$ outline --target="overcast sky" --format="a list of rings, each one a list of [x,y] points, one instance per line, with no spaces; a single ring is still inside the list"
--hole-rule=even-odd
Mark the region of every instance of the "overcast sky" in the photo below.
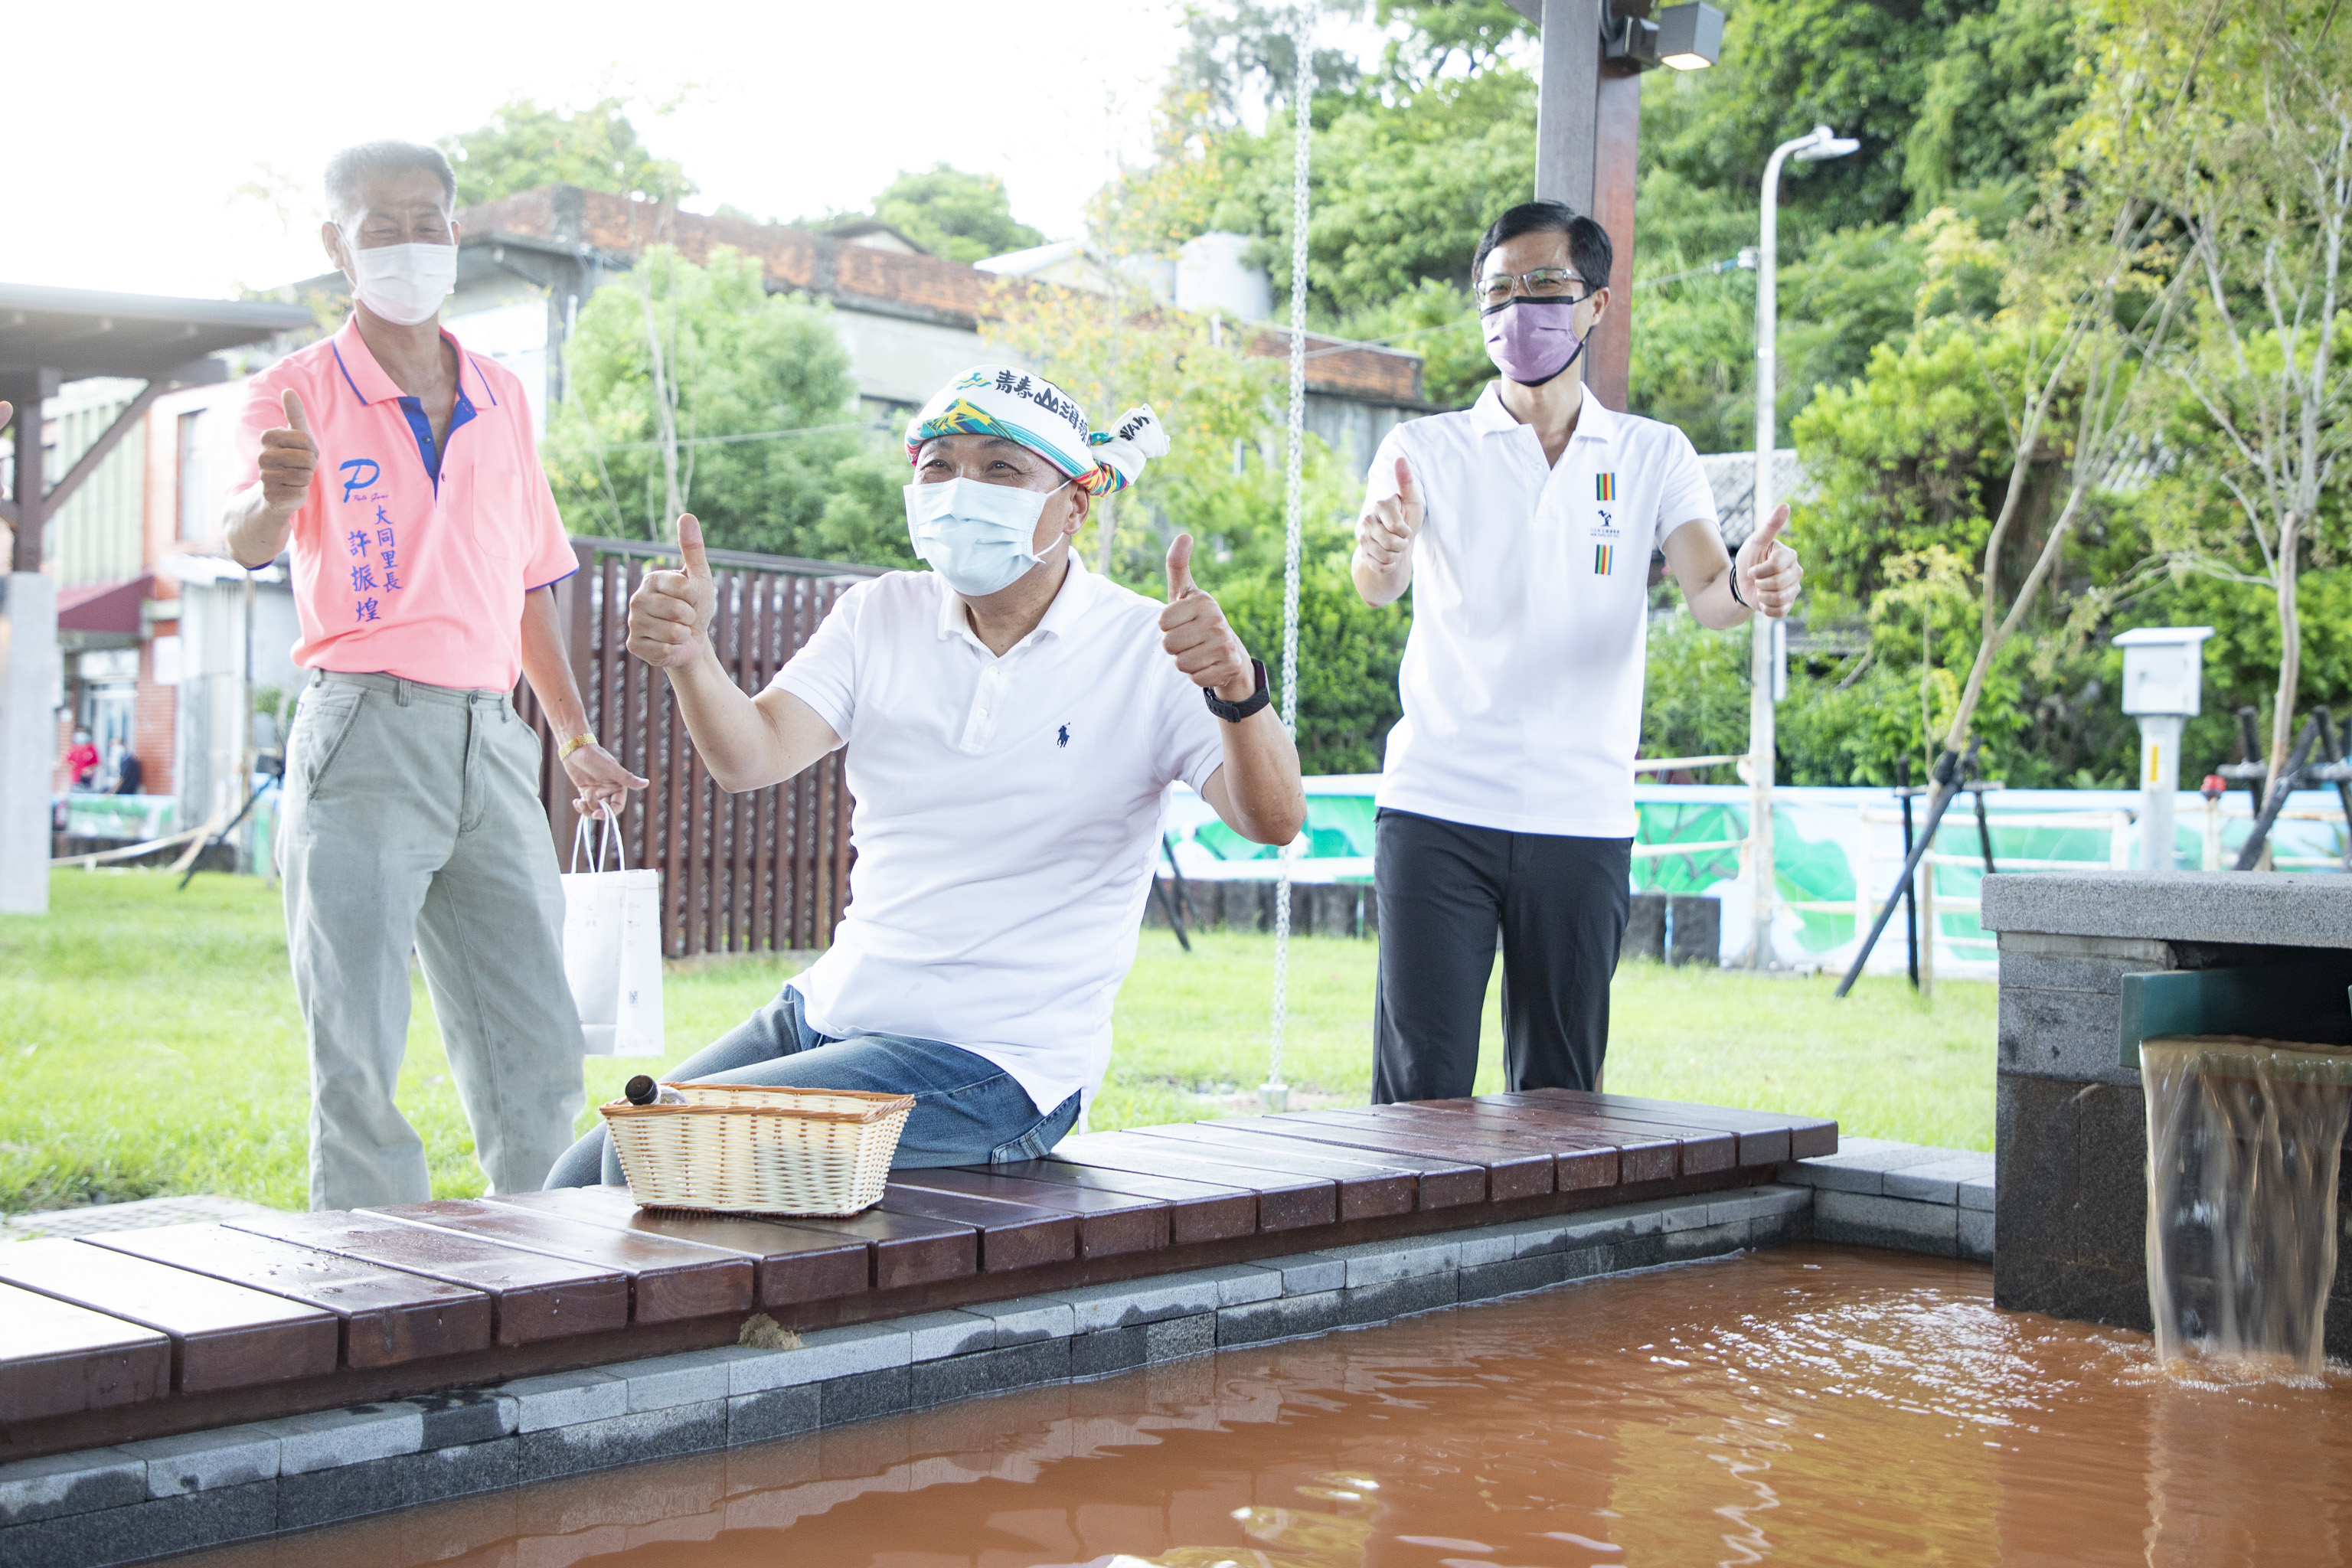
[[[1123,158],[1139,163],[1148,152],[1149,113],[1181,40],[1178,0],[1011,0],[992,5],[917,0],[520,4],[508,0],[436,5],[164,6],[138,0],[120,7],[17,6],[8,21],[9,118],[21,128],[11,221],[0,228],[0,280],[174,295],[218,296],[311,275],[324,267],[316,238],[319,171],[338,147],[381,135],[428,141],[475,127],[511,97],[576,107],[607,91],[687,101],[666,119],[637,118],[651,151],[678,160],[700,187],[696,208],[729,202],[761,217],[863,207],[898,170],[945,162],[1005,178],[1015,216],[1058,238],[1076,232],[1083,204]],[[290,193],[299,211],[237,194],[256,184]]]

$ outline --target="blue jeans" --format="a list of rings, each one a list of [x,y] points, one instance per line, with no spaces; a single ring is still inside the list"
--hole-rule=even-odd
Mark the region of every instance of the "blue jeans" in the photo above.
[[[803,1018],[801,994],[787,985],[775,1000],[666,1076],[667,1079],[911,1094],[916,1100],[892,1160],[894,1170],[1024,1161],[1040,1158],[1067,1133],[1078,1115],[1081,1096],[1075,1092],[1042,1117],[1016,1079],[977,1054],[941,1042],[880,1034],[835,1040],[814,1031]],[[557,1159],[546,1181],[546,1188],[624,1184],[624,1178],[606,1130],[600,1125]]]

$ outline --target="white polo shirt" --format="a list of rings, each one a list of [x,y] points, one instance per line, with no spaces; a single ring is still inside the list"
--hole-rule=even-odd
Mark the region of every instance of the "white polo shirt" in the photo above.
[[[1713,495],[1689,439],[1675,426],[1605,409],[1588,390],[1575,432],[1556,466],[1547,464],[1538,433],[1508,414],[1492,383],[1471,409],[1413,420],[1392,428],[1371,464],[1366,505],[1396,493],[1395,458],[1406,458],[1424,499],[1424,522],[1412,553],[1412,625],[1399,676],[1403,717],[1389,734],[1379,805],[1510,832],[1628,838],[1636,831],[1632,768],[1641,736],[1650,555],[1676,527],[1695,520],[1717,526]]]
[[[811,1026],[831,1037],[889,1034],[944,1041],[982,1056],[1017,1079],[1042,1114],[1082,1089],[1089,1102],[1108,1064],[1113,999],[1133,960],[1171,782],[1202,788],[1223,762],[1222,725],[1160,646],[1160,604],[1089,573],[1073,556],[1062,587],[1035,631],[999,659],[971,631],[960,602],[933,572],[896,572],[851,588],[772,682],[807,702],[846,742],[845,781],[854,798],[852,900],[826,952],[793,981]]]

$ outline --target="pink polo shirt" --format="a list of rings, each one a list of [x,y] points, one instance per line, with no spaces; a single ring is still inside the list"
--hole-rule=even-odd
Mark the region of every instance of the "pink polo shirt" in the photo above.
[[[282,390],[296,390],[320,455],[310,494],[295,518],[289,548],[300,635],[291,655],[299,667],[351,673],[384,673],[445,688],[503,689],[514,687],[520,671],[520,623],[525,594],[572,574],[576,563],[537,453],[528,403],[520,379],[493,361],[467,352],[444,330],[457,360],[460,387],[447,431],[437,451],[419,399],[405,397],[375,360],[351,321],[330,339],[310,345],[253,377],[236,437],[241,470],[229,488],[234,494],[257,481],[261,432],[285,426]]]

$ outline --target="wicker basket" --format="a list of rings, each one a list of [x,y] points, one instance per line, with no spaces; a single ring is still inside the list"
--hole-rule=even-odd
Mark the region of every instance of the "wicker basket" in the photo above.
[[[620,1100],[600,1107],[633,1196],[641,1206],[836,1217],[854,1215],[879,1201],[904,1122],[917,1101],[910,1096],[856,1091],[688,1082],[666,1086],[683,1093],[688,1104],[637,1106]]]

